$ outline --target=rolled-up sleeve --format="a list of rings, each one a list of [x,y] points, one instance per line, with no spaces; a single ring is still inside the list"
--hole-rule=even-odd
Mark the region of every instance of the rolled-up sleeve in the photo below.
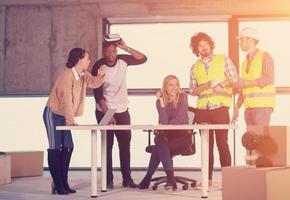
[[[262,70],[263,76],[257,80],[260,87],[265,87],[267,85],[274,83],[274,62],[270,54],[266,52],[263,54],[262,63]]]
[[[225,74],[226,76],[229,81],[234,82],[238,81],[239,76],[238,75],[237,70],[235,66],[231,60],[231,59],[226,57],[225,62]]]
[[[197,82],[194,75],[194,64],[191,68],[190,72],[190,76],[189,89],[190,94],[192,94],[192,89],[196,88],[197,86]]]

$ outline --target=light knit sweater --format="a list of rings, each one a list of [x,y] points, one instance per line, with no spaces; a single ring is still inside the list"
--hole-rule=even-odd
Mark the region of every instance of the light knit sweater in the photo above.
[[[48,100],[47,105],[52,111],[57,114],[65,117],[67,123],[74,123],[74,118],[83,114],[86,91],[86,87],[92,88],[96,88],[101,86],[104,81],[104,77],[98,76],[97,77],[93,76],[87,71],[77,82],[75,79],[72,69],[66,68],[58,77],[52,89]]]

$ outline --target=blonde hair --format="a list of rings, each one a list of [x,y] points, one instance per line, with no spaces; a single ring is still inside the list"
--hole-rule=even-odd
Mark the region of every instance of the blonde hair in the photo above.
[[[174,79],[178,81],[178,84],[179,90],[175,99],[172,102],[175,109],[176,107],[180,97],[180,94],[183,93],[180,87],[179,80],[175,75],[170,75],[166,76],[163,80],[162,92],[162,96],[165,106],[167,106],[169,102],[169,97],[167,92],[167,88],[168,82]]]

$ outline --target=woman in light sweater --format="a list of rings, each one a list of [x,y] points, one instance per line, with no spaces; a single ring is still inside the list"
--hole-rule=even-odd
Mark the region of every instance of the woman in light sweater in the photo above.
[[[139,189],[146,189],[149,187],[151,179],[159,164],[160,160],[167,176],[167,182],[164,189],[176,189],[176,184],[174,178],[174,173],[171,155],[173,152],[181,148],[191,147],[192,141],[192,136],[190,131],[184,130],[167,130],[165,131],[159,131],[154,140],[156,144],[147,149],[151,152],[151,156],[148,168],[147,173],[139,185]],[[163,85],[162,92],[157,92],[156,96],[157,96],[156,106],[158,111],[160,124],[188,124],[188,108],[187,95],[182,91],[180,87],[178,78],[173,75],[168,75],[163,81]]]
[[[65,69],[58,77],[50,93],[48,101],[44,110],[43,117],[44,123],[46,128],[49,145],[48,152],[48,165],[53,180],[52,187],[52,194],[64,194],[75,193],[76,190],[71,189],[68,183],[68,173],[70,160],[74,146],[70,130],[61,131],[56,129],[56,126],[78,126],[73,118],[83,114],[86,91],[87,87],[92,88],[96,88],[103,84],[105,74],[102,69],[99,69],[97,77],[92,76],[87,70],[90,63],[89,55],[86,51],[80,48],[75,48],[70,51]]]

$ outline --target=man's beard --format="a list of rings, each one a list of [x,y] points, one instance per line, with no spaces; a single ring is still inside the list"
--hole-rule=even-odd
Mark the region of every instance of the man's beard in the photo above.
[[[202,57],[207,57],[211,55],[211,51],[207,51],[200,54]]]

